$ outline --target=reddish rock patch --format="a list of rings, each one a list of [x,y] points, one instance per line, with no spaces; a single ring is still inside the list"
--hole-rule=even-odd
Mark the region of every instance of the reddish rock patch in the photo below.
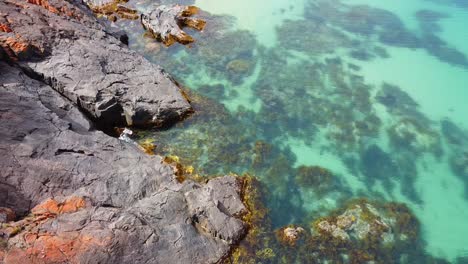
[[[57,14],[59,14],[59,10],[53,6],[49,4],[50,3],[46,0],[27,0],[27,2],[32,4],[39,5],[45,8],[51,12]]]
[[[59,202],[53,199],[49,199],[33,208],[31,212],[35,215],[59,215],[65,213],[72,213],[77,211],[82,208],[86,207],[86,202],[82,197],[73,197],[69,198],[63,202]]]
[[[74,213],[86,207],[86,201],[80,197],[71,197],[62,202],[59,202],[53,199],[49,199],[38,205],[32,209],[32,215],[20,221],[13,223],[1,231],[9,237],[15,237],[9,243],[9,249],[5,252],[0,250],[0,261],[7,263],[21,264],[26,263],[78,263],[77,257],[86,252],[90,249],[96,247],[105,246],[111,241],[111,237],[94,237],[88,234],[84,234],[79,231],[51,231],[45,232],[41,226],[48,224],[58,216],[62,214]]]
[[[75,11],[75,9],[67,6],[63,3],[60,5],[61,4],[56,1],[52,1],[55,3],[51,4],[48,0],[27,0],[28,3],[41,6],[53,13],[59,15],[64,15],[75,18],[79,19],[81,17]]]
[[[62,234],[54,234],[30,235],[23,248],[13,248],[5,255],[4,259],[5,263],[12,264],[23,264],[26,259],[33,263],[79,263],[77,258],[80,254],[85,252],[93,247],[105,245],[111,239],[103,240],[99,240],[91,236],[81,235],[77,232],[69,232]]]
[[[0,31],[5,32],[7,33],[12,32],[12,31],[9,25],[7,24],[0,24]]]

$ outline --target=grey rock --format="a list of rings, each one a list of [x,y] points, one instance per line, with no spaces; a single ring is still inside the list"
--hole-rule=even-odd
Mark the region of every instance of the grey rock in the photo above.
[[[11,38],[25,44],[28,48],[20,50],[16,49],[16,53],[20,65],[28,75],[46,83],[75,104],[100,125],[105,128],[111,128],[115,126],[162,126],[169,125],[190,113],[192,109],[175,81],[158,66],[152,64],[140,55],[128,49],[120,40],[123,36],[107,24],[95,18],[91,12],[78,0],[70,1],[49,0],[47,8],[17,0],[0,1],[0,12],[7,17],[8,25],[12,32],[0,34],[0,42],[4,47],[15,50],[15,46],[11,45]],[[55,8],[58,12],[51,12],[50,8]],[[25,6],[22,10],[18,5]]]
[[[15,212],[11,209],[10,208],[0,207],[0,224],[2,223],[6,223],[15,220],[16,216]]]
[[[0,229],[9,246],[0,248],[0,263],[16,263],[24,261],[41,263],[216,263],[228,255],[233,244],[237,243],[245,231],[243,223],[238,218],[245,209],[240,201],[240,187],[233,176],[210,180],[206,185],[187,180],[180,184],[176,179],[174,168],[162,162],[162,157],[146,155],[134,144],[111,137],[95,128],[107,129],[122,125],[168,125],[190,112],[191,108],[175,81],[161,69],[126,47],[121,41],[124,35],[98,19],[78,0],[62,1],[58,0],[38,1],[34,4],[18,0],[0,1],[0,23],[11,29],[0,33],[0,169],[0,207],[12,208],[21,219]],[[72,197],[83,197],[87,203],[65,212],[31,211],[33,207],[47,203],[49,198],[64,204]],[[203,202],[189,199],[195,190],[203,190],[200,197]],[[209,229],[205,233],[195,219],[201,219]],[[12,220],[11,215],[1,214],[6,221]]]
[[[34,4],[17,0],[0,1],[0,19],[12,31],[0,33],[0,58],[11,64],[0,62],[0,168],[0,206],[13,208],[19,216],[27,216],[32,208],[50,198],[64,202],[72,196],[86,198],[86,206],[66,213],[47,213],[29,216],[0,231],[8,236],[8,247],[0,250],[0,263],[16,263],[21,259],[39,263],[217,263],[230,252],[231,246],[239,240],[245,231],[243,224],[237,217],[242,209],[238,189],[232,176],[209,181],[209,187],[189,180],[179,184],[172,167],[163,163],[161,157],[146,155],[136,146],[111,137],[95,129],[95,124],[102,128],[124,125],[167,125],[189,113],[191,108],[175,81],[161,69],[127,48],[121,41],[124,35],[95,18],[80,1],[66,1],[50,0]],[[195,201],[189,202],[186,195],[196,189],[205,189],[203,200],[206,204]],[[202,232],[194,219],[202,219],[210,227],[210,232]],[[228,196],[217,194],[211,195],[212,185],[223,189]],[[12,221],[11,214],[2,213],[2,221]]]
[[[33,253],[48,237],[65,244],[73,237],[75,246],[67,261],[81,263],[215,263],[229,254],[231,246],[239,240],[245,232],[244,224],[236,217],[246,210],[239,198],[240,186],[234,176],[212,179],[206,185],[187,180],[180,184],[175,178],[174,169],[169,165],[164,164],[159,156],[148,156],[133,145],[108,136],[102,132],[94,130],[87,118],[70,102],[62,97],[48,85],[31,79],[18,68],[0,62],[0,122],[0,166],[2,170],[0,177],[0,206],[14,208],[19,215],[26,215],[32,207],[51,197],[61,201],[71,196],[86,197],[88,206],[76,212],[62,214],[24,230],[33,234],[49,234],[44,238],[39,237],[35,244],[27,244],[27,233],[13,236],[8,240],[9,250],[5,254],[5,263],[14,263],[14,258],[26,253],[21,249],[31,247]],[[35,255],[27,255],[31,261],[47,261],[47,251],[44,259],[35,259]],[[206,231],[201,229],[200,225],[206,226]]]
[[[227,176],[221,179],[210,180],[205,186],[197,186],[192,190],[185,193],[189,211],[193,221],[200,232],[204,232],[229,242],[238,241],[243,234],[245,229],[242,221],[232,216],[246,212],[246,208],[240,200],[239,196],[240,188],[239,184],[235,178]]]
[[[222,178],[215,178],[209,181],[203,188],[205,193],[210,193],[213,200],[222,205],[222,211],[229,215],[235,216],[239,216],[247,212],[247,210],[245,206],[238,196],[241,191],[242,186],[237,178],[233,176],[229,176]]]
[[[198,8],[194,6],[170,5],[159,5],[153,9],[150,13],[141,15],[141,22],[144,28],[150,32],[154,37],[162,42],[168,47],[176,42],[183,44],[193,43],[194,39],[180,28],[184,26],[193,28],[197,30],[202,30],[205,26],[206,22],[200,19],[190,17],[198,12]]]

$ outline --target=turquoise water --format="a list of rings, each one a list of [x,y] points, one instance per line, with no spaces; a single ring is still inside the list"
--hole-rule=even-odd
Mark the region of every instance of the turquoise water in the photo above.
[[[183,164],[193,165],[200,174],[250,173],[261,180],[267,188],[266,203],[274,229],[289,224],[307,225],[312,219],[325,215],[351,199],[361,197],[383,201],[395,201],[407,204],[419,220],[421,228],[420,244],[426,254],[455,263],[468,263],[468,44],[468,2],[461,0],[342,0],[317,1],[309,0],[260,0],[254,1],[196,0],[195,4],[204,11],[199,15],[209,22],[202,33],[186,30],[198,40],[188,47],[177,45],[167,48],[144,36],[138,25],[122,22],[122,26],[131,32],[131,47],[143,53],[149,59],[161,65],[190,91],[196,111],[192,117],[168,130],[155,132],[145,136],[155,139],[158,153],[179,156]],[[309,186],[298,180],[301,166],[319,166],[329,170],[334,177]],[[147,10],[152,1],[130,2],[141,11]],[[421,260],[411,263],[426,263]]]

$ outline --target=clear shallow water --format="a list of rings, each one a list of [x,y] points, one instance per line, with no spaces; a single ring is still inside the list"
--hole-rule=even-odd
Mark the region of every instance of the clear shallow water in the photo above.
[[[428,254],[455,262],[457,258],[468,256],[468,48],[468,6],[464,1],[438,0],[374,1],[364,0],[328,1],[298,0],[261,0],[253,1],[197,0],[195,4],[207,12],[199,14],[209,22],[202,34],[188,30],[198,41],[189,47],[175,46],[166,48],[144,37],[138,26],[122,23],[133,35],[131,46],[162,66],[189,89],[198,113],[170,130],[151,133],[145,136],[155,139],[158,153],[179,156],[184,164],[193,165],[199,174],[250,173],[259,178],[267,187],[267,205],[274,228],[294,224],[307,225],[313,219],[325,215],[350,199],[360,197],[406,203],[421,223],[421,245]],[[318,166],[328,169],[334,177],[316,181],[312,186],[301,181],[301,166]],[[144,12],[150,1],[130,2]]]

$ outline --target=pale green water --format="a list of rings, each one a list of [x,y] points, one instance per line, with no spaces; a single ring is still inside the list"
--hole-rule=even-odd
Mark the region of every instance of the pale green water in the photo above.
[[[457,258],[468,257],[468,62],[468,4],[463,1],[395,0],[372,1],[368,0],[324,1],[302,0],[196,0],[195,4],[203,10],[219,17],[202,14],[208,21],[208,26],[202,34],[190,31],[198,41],[189,48],[177,46],[154,51],[147,48],[150,42],[137,35],[132,47],[141,51],[150,59],[160,64],[186,86],[213,100],[196,106],[200,113],[171,130],[153,133],[161,154],[177,154],[184,162],[192,164],[203,174],[241,173],[248,172],[260,178],[267,186],[270,193],[268,204],[274,226],[281,226],[290,223],[304,223],[333,209],[344,200],[362,196],[406,203],[421,221],[422,243],[427,253],[455,262]],[[299,185],[295,180],[296,168],[301,165],[317,165],[331,170],[337,179],[324,193]],[[259,140],[271,149],[259,166],[254,162]],[[144,4],[134,4],[144,11]],[[468,263],[466,258],[456,263]],[[441,14],[427,13],[428,9]]]

